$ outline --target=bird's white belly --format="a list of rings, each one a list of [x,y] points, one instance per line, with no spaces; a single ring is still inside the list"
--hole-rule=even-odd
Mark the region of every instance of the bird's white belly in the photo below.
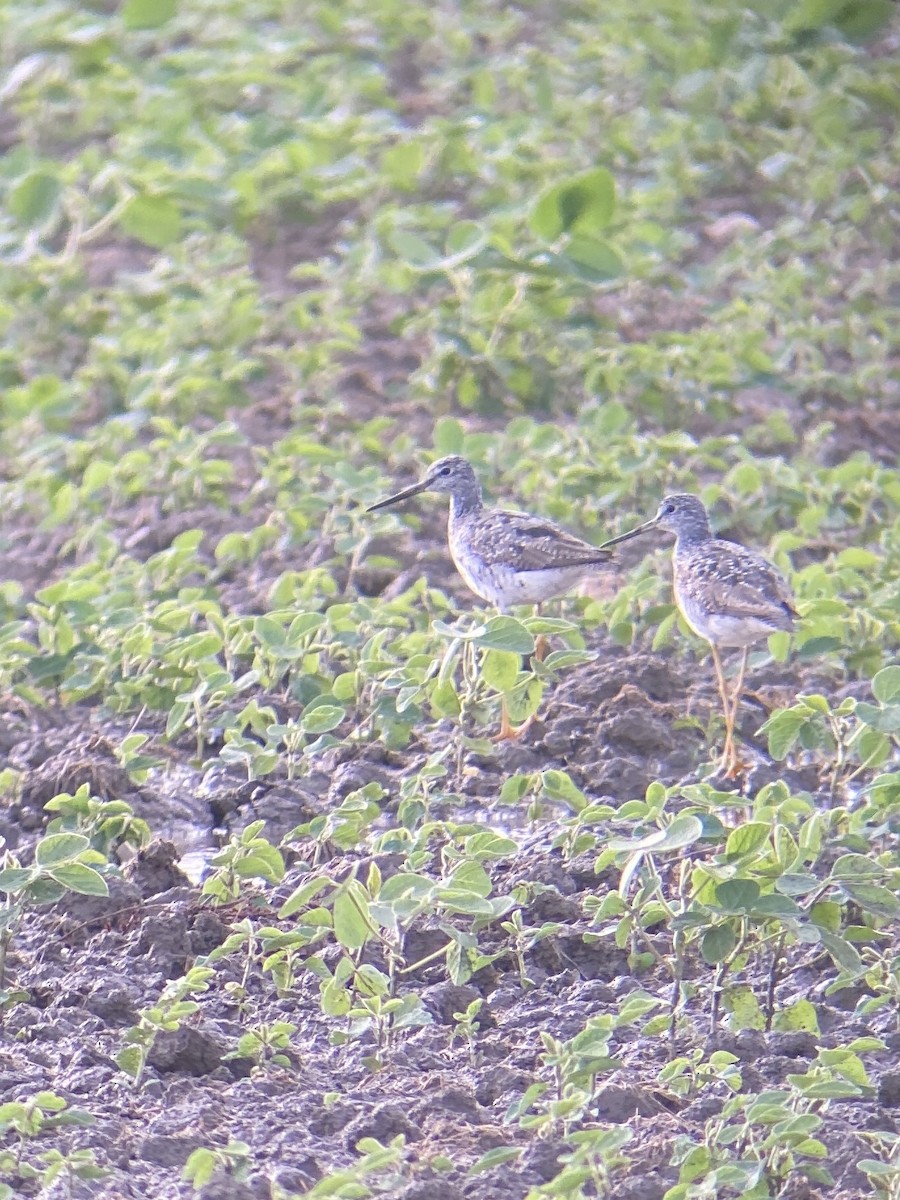
[[[681,600],[679,606],[688,624],[697,635],[719,647],[742,648],[752,645],[776,631],[772,624],[755,617],[736,617],[725,614],[707,612],[701,609],[697,605]]]
[[[458,571],[472,591],[487,602],[502,609],[518,604],[536,604],[565,594],[577,585],[584,576],[586,568],[573,568],[517,572],[512,567],[495,564],[471,563],[453,556]]]

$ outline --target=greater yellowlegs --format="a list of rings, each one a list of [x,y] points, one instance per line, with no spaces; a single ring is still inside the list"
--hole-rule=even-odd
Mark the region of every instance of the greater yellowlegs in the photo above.
[[[609,558],[611,552],[574,537],[550,520],[515,511],[485,508],[481,488],[471,463],[456,454],[436,460],[420,481],[369,507],[370,512],[404,501],[426,491],[449,493],[451,499],[448,532],[450,554],[460,574],[474,594],[503,612],[515,604],[535,604],[564,595]],[[520,731],[511,726],[504,701],[499,739],[515,737]],[[545,647],[538,645],[536,652],[540,658]]]
[[[713,536],[707,511],[699,497],[689,494],[666,496],[653,519],[602,544],[601,550],[655,529],[671,532],[676,538],[673,555],[674,596],[678,607],[690,627],[710,644],[726,725],[726,741],[720,766],[730,775],[740,770],[734,740],[734,731],[750,646],[777,631],[792,631],[797,614],[789,584],[775,566],[759,554],[739,544]],[[721,648],[740,648],[742,655],[733,695],[729,695],[720,655]]]

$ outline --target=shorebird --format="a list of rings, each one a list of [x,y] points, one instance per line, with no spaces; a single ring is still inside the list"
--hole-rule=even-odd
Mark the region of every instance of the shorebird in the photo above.
[[[402,502],[426,491],[448,493],[451,499],[448,526],[449,550],[455,566],[471,591],[501,612],[516,604],[535,604],[564,595],[609,558],[612,553],[573,536],[549,520],[521,512],[484,507],[480,484],[471,463],[459,455],[448,455],[435,462],[420,481],[370,506],[369,512]],[[495,741],[518,737],[530,722],[517,729],[510,724],[505,697],[502,704],[501,729]],[[539,637],[534,653],[540,660],[546,651],[546,640]]]
[[[726,724],[726,739],[720,766],[730,777],[741,770],[735,746],[734,729],[751,645],[777,631],[792,631],[797,614],[789,584],[775,566],[759,554],[739,544],[713,536],[707,511],[699,497],[689,494],[666,496],[653,519],[602,544],[602,550],[652,530],[663,530],[674,534],[673,569],[674,595],[677,606],[692,630],[710,644]],[[733,692],[730,697],[719,650],[738,647],[743,652]]]

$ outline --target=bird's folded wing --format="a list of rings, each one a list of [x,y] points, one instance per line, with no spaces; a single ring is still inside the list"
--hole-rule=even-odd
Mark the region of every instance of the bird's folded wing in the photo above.
[[[797,616],[792,593],[789,585],[778,569],[766,559],[752,551],[727,542],[705,543],[703,563],[692,572],[694,579],[714,602],[714,607],[735,617],[769,619]],[[708,552],[713,544],[716,553]]]
[[[593,566],[611,557],[611,551],[604,551],[568,533],[553,523],[538,517],[511,511],[491,512],[493,536],[480,547],[482,555],[493,562],[514,565],[517,570],[524,571],[585,566]]]

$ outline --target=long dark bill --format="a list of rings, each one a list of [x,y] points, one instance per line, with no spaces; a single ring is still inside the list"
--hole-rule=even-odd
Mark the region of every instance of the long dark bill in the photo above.
[[[606,549],[613,546],[650,531],[657,527],[657,521],[655,518],[622,534],[603,542],[598,549]]]
[[[372,512],[400,502],[410,498],[426,490],[426,485],[420,482],[386,498],[378,502],[367,508],[366,512]]]

